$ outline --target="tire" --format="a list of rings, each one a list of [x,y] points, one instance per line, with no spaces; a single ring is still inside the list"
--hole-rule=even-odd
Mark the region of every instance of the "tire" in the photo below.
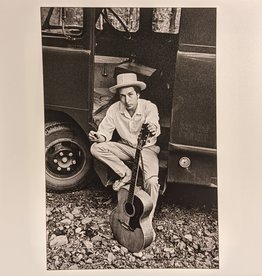
[[[69,191],[82,188],[88,172],[91,166],[91,156],[90,154],[88,140],[78,128],[69,122],[47,122],[45,125],[45,147],[46,181],[46,187],[48,191]]]

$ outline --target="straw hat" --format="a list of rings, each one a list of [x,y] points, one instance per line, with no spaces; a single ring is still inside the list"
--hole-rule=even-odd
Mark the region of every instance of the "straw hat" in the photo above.
[[[140,81],[137,80],[137,75],[134,73],[123,73],[118,75],[117,76],[117,84],[109,88],[110,91],[112,92],[116,92],[117,89],[124,87],[132,86],[136,86],[140,87],[141,91],[145,89],[146,88],[146,84],[144,82]]]

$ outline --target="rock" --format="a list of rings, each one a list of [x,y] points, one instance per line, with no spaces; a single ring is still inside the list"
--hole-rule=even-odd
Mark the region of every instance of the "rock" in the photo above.
[[[204,234],[207,236],[213,237],[216,236],[217,233],[215,232],[211,232],[213,233],[209,232],[206,228],[204,231]]]
[[[198,258],[203,259],[205,257],[202,253],[198,253],[197,256]]]
[[[173,252],[174,254],[174,248],[164,248],[164,252],[168,252],[172,254]]]
[[[104,205],[108,205],[112,202],[112,198],[108,199],[107,201],[103,202]]]
[[[161,212],[164,213],[168,213],[169,211],[169,209],[167,208],[162,208]]]
[[[107,246],[108,244],[107,240],[103,239],[102,240],[102,244],[103,246]]]
[[[89,227],[85,229],[85,233],[87,237],[93,237],[95,235],[95,231],[92,231],[94,230],[90,228],[92,227]]]
[[[135,257],[142,258],[143,254],[140,250],[140,252],[135,253],[137,252],[133,253],[133,254]]]
[[[157,230],[161,231],[165,228],[161,225],[159,226],[157,226]]]
[[[205,237],[206,242],[212,243],[213,242],[213,238],[209,237]]]
[[[133,263],[135,262],[136,258],[134,256],[130,256],[129,259],[130,262]]]
[[[176,235],[173,235],[170,239],[171,242],[176,242],[180,240],[180,237]]]
[[[66,217],[70,219],[71,220],[75,219],[74,218],[74,215],[70,213],[66,213]]]
[[[121,250],[120,249],[116,244],[112,249],[113,252],[117,252]]]
[[[179,249],[182,250],[186,247],[186,245],[182,240],[179,244]]]
[[[78,265],[75,264],[71,266],[70,265],[69,270],[77,270],[78,269]]]
[[[199,246],[195,243],[193,243],[193,248],[196,250],[198,250]]]
[[[48,269],[51,270],[55,270],[57,268],[52,264],[50,265],[49,265]]]
[[[67,225],[71,224],[71,220],[67,218],[65,219],[64,219],[61,221],[59,222],[62,224]]]
[[[105,198],[102,196],[99,196],[95,197],[98,201],[101,201]]]
[[[61,231],[60,228],[54,230],[54,234],[57,236],[65,235],[67,233],[64,231],[64,227]]]
[[[88,258],[85,262],[88,264],[92,264],[93,262],[94,261],[90,258]]]
[[[120,251],[121,249],[121,252],[123,255],[128,253],[128,249],[125,247],[121,246]]]
[[[194,255],[194,248],[190,246],[187,246],[187,248],[188,252],[192,255]]]
[[[92,251],[93,249],[93,243],[87,240],[82,242],[84,243],[85,247],[86,245],[87,250]]]
[[[154,247],[154,250],[155,254],[160,254],[161,252],[161,248],[159,247]]]
[[[88,217],[84,217],[86,218],[82,219],[82,221],[81,221],[83,225],[91,223],[92,219],[93,218]]]
[[[79,209],[80,208],[75,207],[77,208],[74,208],[73,212],[72,210],[72,214],[76,217],[80,217],[81,213]]]
[[[186,239],[191,242],[192,242],[193,238],[191,234],[187,234],[183,237]]]
[[[154,256],[155,255],[150,254],[146,253],[148,254],[143,255],[141,259],[143,261],[152,259]],[[144,266],[144,268],[145,268],[145,267]]]
[[[102,240],[102,237],[99,235],[95,235],[97,236],[92,237],[91,241],[94,243],[99,242],[103,241]]]
[[[68,240],[66,236],[64,235],[60,235],[62,236],[57,236],[53,238],[50,242],[50,247],[53,248],[61,247],[62,246],[68,244]]]
[[[96,218],[96,220],[94,220],[98,223],[96,224],[103,224],[107,221],[103,218]]]
[[[198,230],[197,233],[198,236],[202,236],[202,231],[200,230]]]
[[[108,256],[107,258],[109,263],[112,264],[110,263],[114,262],[115,258],[117,258],[113,255],[114,254],[110,252],[109,251]]]
[[[181,261],[175,261],[174,265],[176,269],[177,268],[183,268],[183,263],[182,265]]]
[[[83,259],[83,255],[81,254],[80,254],[74,258],[74,260],[77,264],[78,263]]]
[[[52,215],[52,212],[54,208],[52,207],[48,207],[46,210],[46,215],[48,216]]]
[[[68,266],[66,263],[64,263],[60,266],[60,270],[66,270]]]
[[[102,233],[100,233],[101,236],[108,240],[108,239],[112,239],[113,237],[112,233],[111,235],[106,235]]]
[[[78,234],[83,230],[79,227],[75,229],[75,233]]]
[[[54,234],[52,234],[50,238],[50,241],[55,238],[56,238],[56,235]]]
[[[61,211],[60,212],[63,214],[66,213],[67,209],[67,206],[63,206],[57,209]]]
[[[211,267],[211,261],[209,259],[205,259],[205,264],[209,267]]]
[[[99,230],[99,226],[97,225],[93,225],[90,227],[91,229],[97,231],[95,230]]]

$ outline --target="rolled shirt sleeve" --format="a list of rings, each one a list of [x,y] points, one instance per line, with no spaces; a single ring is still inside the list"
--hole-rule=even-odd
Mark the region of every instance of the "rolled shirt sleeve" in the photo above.
[[[151,123],[155,125],[157,129],[156,130],[156,134],[153,136],[158,137],[161,133],[159,121],[159,115],[158,110],[156,105],[152,103],[151,103],[147,105],[146,114],[145,123]]]
[[[109,108],[107,111],[106,115],[101,122],[98,128],[98,133],[104,136],[106,140],[106,141],[110,141],[112,138],[113,133],[115,129],[114,114],[112,107],[109,107]]]

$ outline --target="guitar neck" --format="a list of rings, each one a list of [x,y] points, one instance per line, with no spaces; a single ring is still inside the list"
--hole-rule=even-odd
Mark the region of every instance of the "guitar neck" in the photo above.
[[[138,138],[137,148],[136,150],[135,157],[133,165],[132,172],[131,182],[128,195],[128,203],[131,203],[133,206],[134,194],[135,188],[137,181],[139,169],[139,161],[142,148],[145,144],[147,138],[149,134],[149,132],[147,128],[147,124],[143,124]]]
[[[141,149],[139,148],[136,149],[135,157],[132,169],[132,173],[131,182],[129,190],[128,199],[128,203],[129,203],[133,204],[134,196],[135,187],[137,182],[138,175],[139,169],[139,160],[141,152]]]

